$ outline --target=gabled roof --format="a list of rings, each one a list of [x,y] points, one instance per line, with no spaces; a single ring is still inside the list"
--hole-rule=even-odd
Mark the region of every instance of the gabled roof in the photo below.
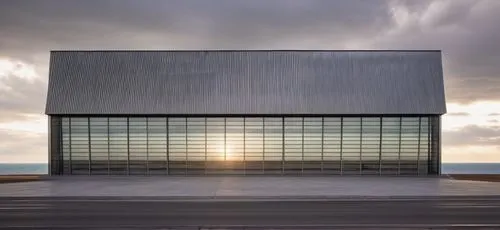
[[[51,51],[46,114],[165,114],[169,115],[190,114],[310,114],[441,114],[446,113],[441,55],[441,51],[371,51],[245,50],[204,50],[198,51]]]

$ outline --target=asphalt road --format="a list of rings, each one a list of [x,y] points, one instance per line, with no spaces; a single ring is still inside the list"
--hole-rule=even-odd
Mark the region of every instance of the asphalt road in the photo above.
[[[500,199],[481,199],[473,198],[451,199],[440,199],[382,200],[269,200],[240,201],[236,200],[200,200],[136,199],[122,199],[94,198],[90,200],[85,198],[1,198],[0,203],[0,229],[34,229],[39,228],[62,229],[119,229],[123,228],[140,229],[243,229],[269,228],[278,229],[320,229],[373,227],[377,228],[400,227],[411,227],[415,228],[440,227],[437,229],[469,228],[500,229]]]

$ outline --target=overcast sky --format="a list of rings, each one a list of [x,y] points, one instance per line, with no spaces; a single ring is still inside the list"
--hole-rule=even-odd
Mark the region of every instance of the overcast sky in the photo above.
[[[61,49],[279,49],[440,49],[443,53],[446,93],[449,114],[443,118],[443,160],[449,162],[500,162],[500,0],[494,0],[362,0],[176,0],[45,0],[41,1],[21,0],[0,0],[0,162],[47,162],[47,121],[43,114],[47,85],[49,51]]]

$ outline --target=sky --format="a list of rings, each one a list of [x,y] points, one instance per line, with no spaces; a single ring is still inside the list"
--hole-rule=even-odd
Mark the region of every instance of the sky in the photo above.
[[[0,163],[27,162],[47,162],[47,118],[44,114],[48,76],[49,50],[172,49],[434,49],[442,50],[448,113],[443,116],[442,132],[443,144],[443,162],[500,162],[500,41],[500,1],[494,0],[266,0],[47,0],[40,1],[21,0],[0,0]]]

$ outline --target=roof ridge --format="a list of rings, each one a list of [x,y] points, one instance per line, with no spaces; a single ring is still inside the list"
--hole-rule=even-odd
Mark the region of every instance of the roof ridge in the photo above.
[[[416,50],[418,49],[410,50],[412,49],[406,50],[388,50],[390,49],[382,50],[384,49],[378,50],[331,50],[327,49],[323,50],[319,49],[309,49],[311,50],[303,49],[249,49],[247,50],[243,49],[237,50],[239,49],[191,49],[193,50],[185,49],[158,50],[137,49],[137,50],[132,49],[128,50],[124,49],[110,50],[95,50],[89,49],[91,50],[52,50],[49,52],[441,52],[441,50],[434,50],[430,49]]]

